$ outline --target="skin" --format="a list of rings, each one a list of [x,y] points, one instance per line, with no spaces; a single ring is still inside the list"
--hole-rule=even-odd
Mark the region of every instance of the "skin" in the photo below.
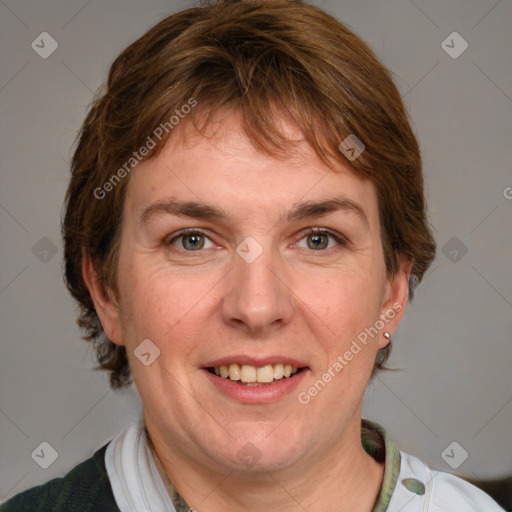
[[[401,258],[400,270],[392,280],[387,278],[382,247],[376,194],[372,183],[360,179],[344,164],[336,172],[329,169],[303,141],[291,157],[280,160],[258,152],[241,132],[238,118],[232,114],[216,127],[208,139],[193,132],[184,121],[179,129],[188,131],[186,139],[173,137],[157,157],[139,164],[130,177],[124,210],[118,272],[119,298],[101,285],[90,258],[84,257],[83,273],[105,332],[114,343],[126,346],[134,380],[144,405],[144,420],[164,469],[189,505],[200,512],[223,511],[259,511],[274,507],[282,511],[371,511],[382,483],[383,467],[366,454],[360,443],[362,401],[378,349],[389,343],[381,331],[305,406],[296,396],[314,384],[365,328],[372,326],[395,302],[404,306],[383,329],[392,334],[401,320],[407,301],[409,276],[412,262]],[[297,390],[270,404],[242,404],[213,387],[202,368],[206,362],[233,354],[247,354],[255,357],[290,356],[306,363],[308,369]],[[228,220],[186,218],[159,212],[141,224],[140,215],[149,205],[171,198],[209,203],[228,212]],[[321,216],[289,221],[285,216],[299,201],[322,200],[342,196],[360,205],[367,218],[367,224],[352,210],[340,210]],[[185,250],[176,232],[190,228],[202,229],[206,236],[202,250]],[[135,348],[148,338],[162,351],[152,364],[145,367],[134,355]],[[253,263],[247,263],[236,252],[237,245],[251,235],[264,251]],[[320,237],[322,249],[311,248],[313,237],[303,231],[311,227],[326,228],[349,239],[345,245],[330,237]],[[260,457],[248,468],[237,455],[250,440]],[[299,137],[293,127],[287,127],[290,137]]]

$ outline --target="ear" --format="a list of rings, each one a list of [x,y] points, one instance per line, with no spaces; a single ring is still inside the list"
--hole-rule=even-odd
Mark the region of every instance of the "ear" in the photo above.
[[[112,291],[104,286],[95,268],[91,257],[83,250],[82,265],[82,274],[94,304],[95,309],[107,337],[114,343],[118,345],[123,345],[121,330],[119,307]]]
[[[402,254],[399,258],[399,268],[395,276],[390,280],[388,280],[385,286],[384,300],[381,308],[380,317],[384,323],[383,332],[389,332],[391,339],[393,333],[399,325],[407,307],[409,295],[409,282],[411,271],[413,264],[413,259]],[[378,349],[384,348],[390,341],[383,336],[379,336],[378,343]]]

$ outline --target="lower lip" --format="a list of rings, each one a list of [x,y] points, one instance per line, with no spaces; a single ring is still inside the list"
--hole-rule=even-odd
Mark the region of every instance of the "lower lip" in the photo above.
[[[242,403],[253,404],[262,404],[275,402],[292,393],[298,386],[305,376],[310,371],[304,368],[301,371],[290,377],[282,379],[271,384],[267,384],[259,386],[248,386],[239,384],[226,378],[219,377],[205,369],[202,370],[213,385],[224,394]]]

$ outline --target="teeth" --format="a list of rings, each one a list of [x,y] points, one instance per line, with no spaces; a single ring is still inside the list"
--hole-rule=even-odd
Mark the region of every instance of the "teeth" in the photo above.
[[[256,378],[257,382],[264,383],[268,383],[273,381],[274,377],[274,373],[272,365],[266,365],[266,366],[258,368],[257,371]]]
[[[298,368],[292,366],[288,364],[284,365],[280,363],[274,365],[268,364],[259,368],[249,365],[239,365],[237,364],[223,365],[214,368],[215,374],[223,378],[228,378],[233,381],[240,381],[245,384],[250,385],[256,385],[260,383],[264,384],[290,377],[298,372]]]
[[[279,364],[281,363],[274,365],[274,379],[279,379],[283,378],[284,374],[284,369],[283,364]]]
[[[242,365],[240,374],[241,376],[241,381],[245,383],[252,383],[257,381],[256,377],[257,371],[255,367],[247,365]]]
[[[238,364],[231,364],[229,367],[229,379],[235,381],[237,381],[241,379],[240,370],[240,368]]]

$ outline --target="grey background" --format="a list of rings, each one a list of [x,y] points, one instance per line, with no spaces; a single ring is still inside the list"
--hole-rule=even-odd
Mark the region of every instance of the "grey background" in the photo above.
[[[313,2],[337,16],[370,44],[385,64],[391,68],[409,107],[423,151],[431,217],[439,247],[437,256],[395,336],[392,363],[403,371],[380,375],[368,389],[364,415],[385,425],[401,449],[415,454],[435,468],[452,471],[440,454],[455,440],[470,454],[455,472],[481,478],[512,474],[512,340],[512,199],[511,145],[512,141],[512,4],[510,0],[464,0],[440,1],[380,0],[346,1],[320,0]],[[140,403],[134,391],[110,392],[105,374],[91,371],[92,355],[75,325],[75,308],[62,282],[62,252],[59,224],[72,144],[94,90],[105,80],[111,60],[128,44],[167,14],[192,5],[191,1],[138,0],[46,0],[0,0],[1,63],[0,89],[1,149],[0,234],[1,244],[0,289],[1,321],[0,370],[0,501],[66,472],[114,436],[140,411]],[[60,46],[48,59],[42,59],[30,46],[42,31],[49,32]],[[451,58],[440,45],[451,32],[458,31],[470,46],[458,59]],[[45,440],[58,452],[58,459],[47,469],[40,468],[30,455]],[[452,458],[462,457],[457,447]]]

